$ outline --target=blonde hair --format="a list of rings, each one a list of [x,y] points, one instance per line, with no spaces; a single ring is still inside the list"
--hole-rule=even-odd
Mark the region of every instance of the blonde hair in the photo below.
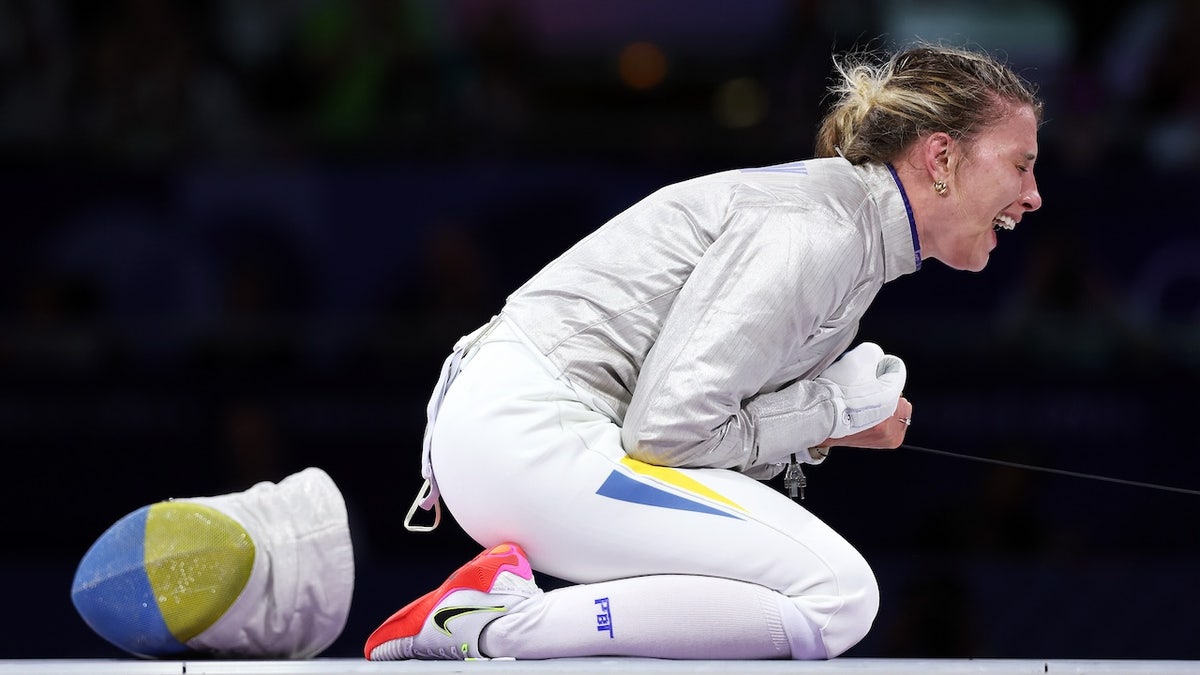
[[[816,156],[827,157],[840,154],[854,164],[894,161],[913,140],[929,133],[943,131],[955,138],[969,142],[979,131],[1002,118],[1007,111],[999,101],[1031,107],[1040,123],[1043,107],[1032,86],[999,61],[986,54],[965,49],[922,43],[888,57],[859,52],[834,57],[834,68],[841,80],[829,88],[835,100],[819,126],[816,143]]]

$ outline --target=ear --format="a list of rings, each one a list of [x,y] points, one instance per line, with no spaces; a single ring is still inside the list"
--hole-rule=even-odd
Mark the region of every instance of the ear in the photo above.
[[[932,181],[945,180],[951,176],[954,168],[954,154],[956,146],[955,139],[945,132],[934,132],[924,139],[921,145],[921,160]]]

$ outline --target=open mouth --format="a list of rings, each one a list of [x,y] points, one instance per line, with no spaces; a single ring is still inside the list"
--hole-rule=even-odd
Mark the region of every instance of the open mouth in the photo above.
[[[995,231],[1006,230],[1014,230],[1016,223],[1012,218],[1002,214],[993,219],[993,228]]]

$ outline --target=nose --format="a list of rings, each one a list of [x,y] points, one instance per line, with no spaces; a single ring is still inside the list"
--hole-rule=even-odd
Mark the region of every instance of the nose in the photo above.
[[[1036,180],[1030,178],[1030,186],[1023,194],[1021,198],[1021,203],[1026,211],[1037,211],[1042,205],[1042,198],[1036,184]]]

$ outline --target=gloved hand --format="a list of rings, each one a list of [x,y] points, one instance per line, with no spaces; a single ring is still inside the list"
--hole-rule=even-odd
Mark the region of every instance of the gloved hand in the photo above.
[[[897,356],[885,354],[879,346],[870,342],[865,342],[846,353],[818,376],[814,381],[829,385],[833,390],[837,415],[830,438],[838,439],[874,426],[894,413],[906,381],[906,369],[902,360]]]

